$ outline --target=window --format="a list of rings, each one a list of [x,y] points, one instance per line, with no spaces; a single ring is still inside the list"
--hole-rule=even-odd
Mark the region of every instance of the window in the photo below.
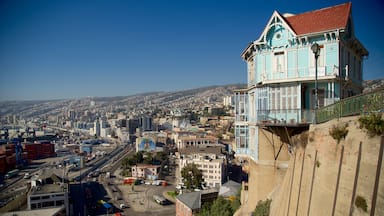
[[[49,199],[51,197],[49,196],[42,196],[41,199]]]
[[[55,206],[60,206],[64,205],[64,200],[60,200],[56,201],[56,202]]]
[[[325,65],[325,52],[324,45],[320,45],[319,48],[320,48],[320,52],[317,60],[318,67],[324,67]],[[313,53],[313,51],[312,50],[308,51],[310,52],[311,60],[312,60],[311,62],[311,66],[314,67],[315,67],[315,59]]]
[[[319,108],[324,106],[325,94],[325,90],[323,89],[318,89],[318,104]],[[311,105],[312,109],[315,109],[315,97],[316,99],[315,93],[315,89],[312,89],[312,93],[311,98],[312,96]]]
[[[275,53],[274,54],[274,69],[276,73],[280,72],[284,72],[285,70],[285,61],[284,52],[277,52]]]
[[[54,206],[54,201],[51,201],[47,202],[43,202],[42,205],[43,209],[45,207],[49,207]]]
[[[236,146],[239,148],[248,148],[248,132],[247,134],[248,127],[246,126],[236,126]]]
[[[255,71],[255,66],[253,57],[251,57],[250,59],[249,57],[248,64],[248,76],[249,84],[247,85],[251,86],[254,82],[255,75],[254,77]]]
[[[36,197],[32,197],[29,199],[34,200],[40,200],[40,197],[38,196]]]

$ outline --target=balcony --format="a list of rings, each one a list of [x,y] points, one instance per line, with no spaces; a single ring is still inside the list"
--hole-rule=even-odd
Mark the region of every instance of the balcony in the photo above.
[[[314,110],[292,109],[282,109],[278,110],[257,110],[257,122],[256,120],[257,125],[282,126],[292,126],[307,125],[313,123],[314,123],[315,117],[314,113],[315,114]]]

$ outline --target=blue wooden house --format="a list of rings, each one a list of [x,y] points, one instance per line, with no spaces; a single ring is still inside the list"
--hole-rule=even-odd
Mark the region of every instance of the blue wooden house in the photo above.
[[[332,104],[341,99],[362,93],[362,73],[364,57],[368,56],[368,52],[355,36],[352,15],[352,3],[343,4],[298,14],[282,14],[276,11],[272,15],[259,38],[248,45],[241,55],[247,66],[248,84],[246,89],[240,89],[235,92],[236,121],[235,125],[236,153],[252,157],[256,162],[259,158],[259,137],[260,129],[266,125],[271,125],[289,127],[305,126],[315,122],[314,109]],[[315,59],[314,46],[318,48]]]

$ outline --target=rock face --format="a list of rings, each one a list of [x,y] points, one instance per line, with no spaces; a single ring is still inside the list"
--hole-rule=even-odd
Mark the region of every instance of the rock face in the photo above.
[[[282,182],[277,191],[267,198],[272,198],[271,211],[271,215],[351,215],[384,215],[384,166],[381,161],[380,175],[378,174],[379,160],[379,156],[383,154],[383,150],[379,147],[383,144],[383,137],[377,136],[373,137],[369,137],[365,131],[359,128],[358,117],[350,117],[337,120],[333,120],[323,124],[311,126],[308,135],[308,142],[306,146],[301,145],[297,145],[290,160],[288,169]],[[342,126],[347,124],[348,135],[339,142],[330,136],[329,132],[333,126]],[[364,203],[366,203],[366,210],[364,210]]]

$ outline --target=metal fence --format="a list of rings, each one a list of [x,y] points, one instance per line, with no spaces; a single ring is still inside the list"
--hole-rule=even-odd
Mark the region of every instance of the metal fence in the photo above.
[[[325,107],[323,107],[316,111],[317,123],[321,123],[337,118],[348,116],[358,115],[365,114],[372,112],[384,112],[384,89],[376,91],[351,97],[347,98],[335,103]]]

